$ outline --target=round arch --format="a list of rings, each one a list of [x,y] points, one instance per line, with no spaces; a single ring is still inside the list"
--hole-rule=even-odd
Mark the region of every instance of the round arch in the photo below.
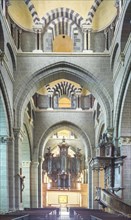
[[[85,155],[88,155],[88,158],[91,158],[93,152],[92,151],[92,150],[91,146],[92,148],[90,141],[88,137],[85,133],[85,132],[80,129],[82,128],[80,128],[76,125],[66,121],[63,121],[57,124],[55,124],[46,131],[41,138],[38,144],[38,146],[39,146],[37,150],[38,150],[37,153],[35,152],[34,156],[38,155],[38,158],[42,156],[44,152],[44,149],[49,138],[53,133],[62,129],[66,129],[72,131],[74,131],[76,135],[80,137],[84,142],[83,141],[84,147],[84,151]],[[37,158],[34,159],[37,161]]]
[[[102,85],[100,81],[94,77],[91,73],[84,69],[72,64],[65,62],[59,62],[44,68],[33,74],[21,87],[15,98],[14,103],[14,107],[16,111],[16,126],[21,127],[22,122],[23,120],[24,110],[34,93],[43,86],[53,81],[53,80],[62,79],[72,80],[73,81],[80,84],[84,87],[88,89],[98,101],[100,104],[103,110],[105,117],[105,122],[107,127],[111,127],[112,125],[111,114],[113,106],[112,100],[107,90]]]

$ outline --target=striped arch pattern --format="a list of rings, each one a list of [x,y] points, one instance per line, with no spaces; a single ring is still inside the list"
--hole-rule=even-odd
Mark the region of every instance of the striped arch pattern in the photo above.
[[[58,18],[65,17],[63,18],[67,18],[71,20],[79,27],[81,27],[84,22],[84,19],[77,13],[73,10],[66,8],[58,8],[54,10],[52,10],[43,17],[41,19],[41,23],[42,23],[44,27],[48,25],[53,21]]]
[[[32,16],[33,20],[34,23],[37,24],[41,21],[40,20],[34,6],[32,2],[30,1],[32,0],[24,0],[26,5],[27,5],[30,12]]]
[[[46,87],[48,92],[52,91],[54,95],[56,94],[60,97],[63,95],[65,95],[69,97],[76,93],[77,90],[82,88],[78,88],[76,87],[72,84],[68,82],[65,81],[63,82],[58,83],[53,87],[52,88],[48,85],[50,84],[46,85]]]
[[[48,29],[49,31],[50,29],[53,35],[53,39],[57,36],[62,34],[63,35],[67,35],[71,37],[72,38],[73,38],[73,34],[74,30],[77,30],[77,26],[76,25],[73,21],[68,19],[69,18],[60,17],[62,18],[58,18],[53,21],[52,22],[49,26]]]
[[[95,13],[97,9],[100,5],[103,0],[95,0],[92,6],[91,7],[91,8],[87,16],[86,22],[87,24],[91,24]]]

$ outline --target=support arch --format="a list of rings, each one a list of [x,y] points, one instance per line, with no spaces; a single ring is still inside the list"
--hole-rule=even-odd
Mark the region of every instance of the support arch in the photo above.
[[[42,184],[42,175],[41,177],[42,170],[41,172],[42,167],[44,151],[44,149],[46,146],[48,140],[53,133],[62,129],[67,129],[75,132],[75,134],[79,136],[83,142],[84,147],[83,152],[84,153],[88,155],[85,155],[85,161],[86,165],[84,166],[88,167],[88,162],[91,158],[92,157],[93,151],[90,141],[87,135],[83,130],[76,125],[66,121],[63,121],[58,124],[55,124],[47,130],[46,131],[41,138],[38,144],[38,148],[34,151],[34,156],[33,158],[35,162],[38,162],[39,160],[38,174],[39,172],[38,179],[38,186],[39,184],[38,193],[38,203],[40,207],[42,204],[42,196],[41,192]]]
[[[64,78],[70,80],[71,80],[80,84],[84,87],[89,89],[90,91],[98,101],[102,107],[102,108],[104,112],[106,124],[107,128],[112,126],[111,114],[113,106],[112,100],[108,92],[98,79],[97,79],[89,72],[84,69],[66,62],[59,62],[54,64],[40,70],[32,75],[26,82],[27,83],[23,83],[20,89],[15,98],[14,105],[15,110],[17,110],[16,121],[16,125],[17,127],[21,127],[21,122],[22,124],[23,118],[24,110],[26,106],[30,99],[36,91],[53,80]]]

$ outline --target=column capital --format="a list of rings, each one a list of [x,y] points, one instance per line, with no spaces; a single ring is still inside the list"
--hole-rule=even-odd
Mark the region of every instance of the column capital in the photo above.
[[[14,138],[21,138],[19,139],[23,140],[24,134],[21,128],[15,128],[13,129],[14,133]]]
[[[37,168],[39,164],[39,162],[37,161],[31,161],[31,166],[32,166]]]
[[[39,23],[37,25],[36,23],[33,27],[33,30],[36,34],[37,32],[41,33],[43,29],[43,24]]]
[[[84,23],[82,25],[82,30],[83,32],[87,32],[92,30],[92,24],[88,24]]]

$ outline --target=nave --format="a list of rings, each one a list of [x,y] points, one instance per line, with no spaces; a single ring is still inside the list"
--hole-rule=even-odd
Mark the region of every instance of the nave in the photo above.
[[[28,208],[20,211],[11,212],[3,214],[0,215],[0,220],[131,220],[131,218],[129,215],[128,217],[121,214],[116,213],[116,214],[105,212],[107,211],[95,209],[90,209],[79,207],[74,207],[70,208],[64,207],[59,208],[51,207],[46,207],[44,208]]]

